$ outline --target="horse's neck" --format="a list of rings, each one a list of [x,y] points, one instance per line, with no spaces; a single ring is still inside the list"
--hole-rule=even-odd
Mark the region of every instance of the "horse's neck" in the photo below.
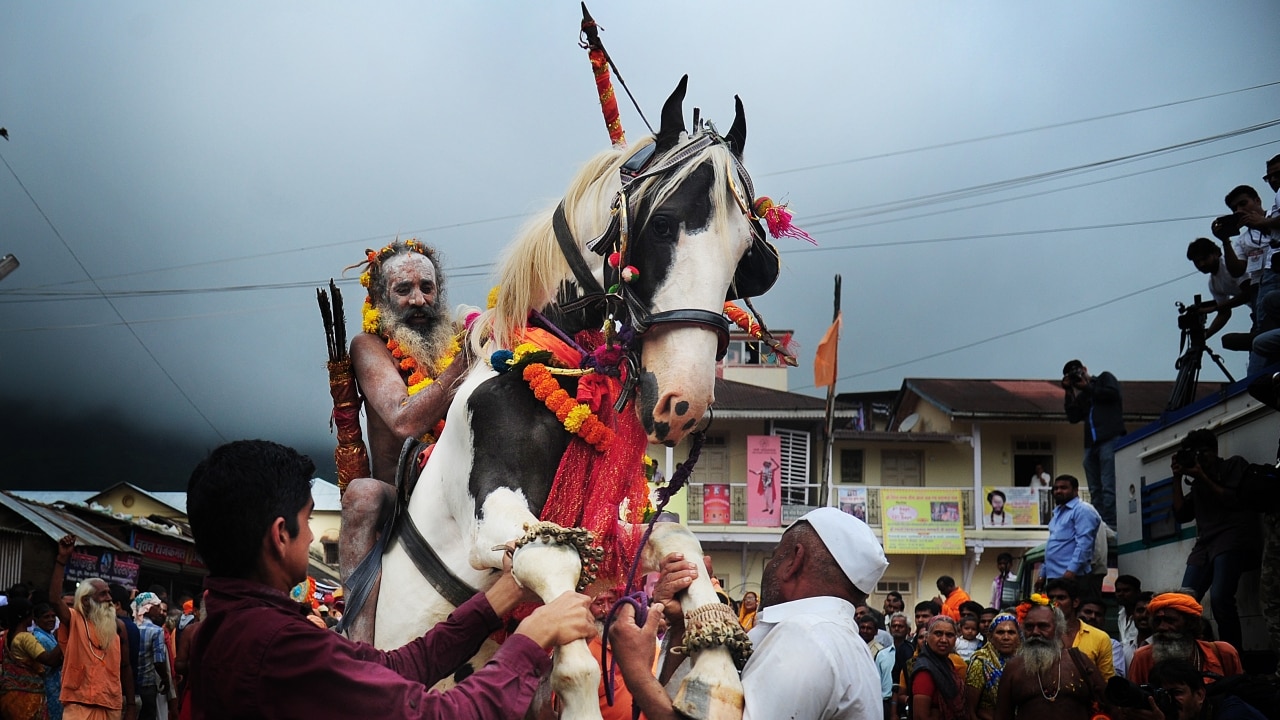
[[[555,302],[543,311],[543,315],[553,324],[571,338],[580,331],[589,329],[596,330],[600,329],[604,322],[604,305],[598,304],[566,312],[561,309],[563,305],[578,299],[578,285],[570,282],[562,285],[555,298]]]

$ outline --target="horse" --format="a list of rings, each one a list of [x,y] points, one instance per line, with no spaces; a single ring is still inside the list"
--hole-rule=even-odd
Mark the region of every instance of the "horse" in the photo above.
[[[638,465],[648,442],[675,445],[695,430],[713,402],[715,365],[728,345],[728,323],[723,314],[725,300],[761,294],[776,280],[779,259],[752,210],[753,190],[741,160],[747,130],[741,100],[735,97],[735,120],[724,137],[705,121],[687,133],[682,115],[687,75],[664,104],[659,132],[630,147],[605,150],[585,164],[559,204],[534,218],[521,232],[501,264],[498,298],[470,327],[469,346],[478,355],[457,391],[443,430],[420,475],[402,521],[384,553],[375,645],[396,648],[442,620],[474,591],[490,586],[503,565],[505,543],[525,536],[512,561],[515,578],[546,601],[583,587],[584,538],[538,522],[553,494],[553,480],[575,438],[517,372],[501,372],[495,351],[518,346],[538,317],[551,334],[570,342],[581,330],[623,328],[604,345],[622,356],[609,394],[598,403],[599,415],[617,420],[619,439],[587,454],[617,453],[629,423],[637,429],[628,438],[641,449],[626,461]],[[677,696],[677,708],[693,717],[741,717],[742,693],[734,661],[726,647],[696,640],[687,644],[695,664]],[[584,640],[556,649],[550,687],[561,697],[564,718],[600,718],[596,690],[601,674]],[[703,553],[692,533],[677,523],[659,522],[643,550],[643,568],[652,569],[670,551],[698,559]],[[704,573],[680,600],[687,616],[697,618],[723,607]],[[616,505],[610,520],[624,539],[636,540],[639,526],[620,522]],[[569,374],[555,378],[571,397],[588,377]]]

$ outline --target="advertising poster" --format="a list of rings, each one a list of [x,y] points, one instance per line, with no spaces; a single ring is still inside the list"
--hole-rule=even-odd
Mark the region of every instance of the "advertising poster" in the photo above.
[[[854,516],[867,523],[867,488],[838,488],[838,506],[841,511]]]
[[[965,551],[964,542],[961,491],[957,489],[883,488],[881,492],[882,520],[886,553],[963,555]]]
[[[1041,513],[1039,503],[1039,489],[1035,487],[1004,487],[986,486],[983,488],[982,525],[986,528],[996,528],[1033,527],[1041,525]]]
[[[780,470],[781,446],[779,437],[770,435],[747,435],[747,471],[746,486],[748,517],[748,525],[759,527],[780,527],[782,518],[780,503]]]
[[[136,587],[140,566],[137,558],[129,555],[118,554],[108,550],[96,555],[76,550],[72,555],[67,564],[65,571],[65,579],[78,581],[97,577],[109,583],[114,583],[130,587]]]
[[[714,483],[703,485],[703,516],[702,520],[704,524],[730,524],[730,485],[723,483]]]

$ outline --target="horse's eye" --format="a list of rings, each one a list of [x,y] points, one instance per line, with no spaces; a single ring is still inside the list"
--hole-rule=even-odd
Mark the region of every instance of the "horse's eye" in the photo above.
[[[650,222],[650,226],[654,234],[660,238],[665,239],[673,237],[675,224],[668,217],[661,215],[653,217]]]

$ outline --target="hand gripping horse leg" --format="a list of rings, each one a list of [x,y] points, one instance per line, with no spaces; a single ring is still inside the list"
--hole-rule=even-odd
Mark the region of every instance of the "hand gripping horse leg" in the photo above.
[[[720,601],[707,574],[702,570],[680,599],[686,620],[685,646],[693,666],[678,690],[672,705],[681,713],[696,720],[741,720],[744,704],[742,685],[731,649],[749,652],[749,643],[735,617]],[[700,565],[704,553],[696,538],[685,526],[671,522],[658,522],[645,549],[647,565],[656,568],[662,558],[673,552],[683,553],[684,557]]]
[[[566,530],[550,523],[539,523],[529,528],[525,538],[519,542],[512,560],[512,574],[521,585],[532,590],[546,603],[565,593],[578,591],[584,571],[584,559],[579,550],[590,543],[590,534],[585,531]],[[597,691],[601,677],[599,668],[585,640],[577,640],[554,650],[551,688],[560,699],[563,708],[560,718],[564,720],[601,720]],[[564,535],[585,535],[586,542],[577,541]]]

